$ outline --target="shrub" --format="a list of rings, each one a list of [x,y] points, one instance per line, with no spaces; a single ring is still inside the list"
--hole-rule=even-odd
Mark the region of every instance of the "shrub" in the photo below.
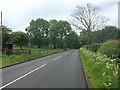
[[[99,50],[97,51],[103,54],[106,54],[108,57],[113,58],[120,58],[120,40],[109,40],[111,41],[107,41],[103,43],[102,44]]]
[[[95,52],[97,52],[101,45],[100,43],[96,43],[89,45],[85,45],[85,48]]]

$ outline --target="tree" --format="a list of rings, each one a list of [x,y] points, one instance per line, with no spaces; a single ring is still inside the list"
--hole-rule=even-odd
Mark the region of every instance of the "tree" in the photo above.
[[[72,49],[77,48],[79,48],[78,36],[75,31],[71,31],[68,35],[66,35],[65,39],[66,45],[67,47]]]
[[[91,33],[91,36],[94,36],[94,43],[100,43],[110,40],[116,40],[120,39],[120,29],[114,26],[104,26],[106,27],[101,30],[96,31],[92,31]],[[79,40],[81,46],[84,45],[89,44],[87,40],[88,40],[87,37],[88,37],[86,33],[86,32],[83,31],[80,33]]]
[[[48,38],[49,28],[48,30],[49,26],[49,22],[43,19],[37,18],[39,19],[33,20],[31,20],[30,24],[31,25],[27,27],[26,30],[29,35],[31,38],[31,44],[34,43],[34,45],[38,45],[39,49],[41,47],[39,46],[44,46],[49,44],[45,42],[48,42]]]
[[[95,37],[95,42],[98,43],[103,42],[109,40],[111,40],[120,39],[120,29],[116,28],[118,27],[112,26],[107,26],[101,30],[93,32],[93,33]]]
[[[11,32],[13,31],[5,26],[2,26],[2,49],[4,50],[6,48],[6,44],[11,42]]]
[[[93,38],[92,40],[91,35],[91,31],[94,30],[98,30],[104,27],[105,23],[109,20],[107,18],[99,14],[100,8],[96,6],[93,6],[92,4],[88,4],[84,7],[85,6],[77,6],[76,10],[75,10],[71,16],[73,17],[73,24],[72,22],[73,26],[75,26],[77,29],[82,30],[83,30],[87,32],[89,44],[92,43]]]
[[[20,47],[21,50],[22,48],[22,47],[28,44],[29,40],[28,36],[26,36],[28,35],[23,32],[13,32],[12,34],[12,38],[13,44],[14,44]]]
[[[58,39],[58,35],[59,31],[58,33],[59,24],[57,20],[50,20],[49,24],[50,22],[50,28],[49,26],[50,32],[49,33],[50,43],[53,44],[54,50],[56,48],[56,44]]]
[[[58,25],[59,23],[58,33],[58,37],[59,39],[57,41],[57,47],[60,48],[64,48],[65,44],[65,40],[64,40],[66,35],[69,34],[69,33],[72,29],[70,23],[67,21],[59,20]]]
[[[60,20],[59,23],[59,28],[58,29],[60,38],[62,39],[72,30],[71,27],[70,23],[66,21]]]
[[[64,46],[64,42],[65,44],[64,40],[65,36],[72,30],[71,27],[70,23],[66,21],[60,20],[58,21],[54,19],[49,21],[49,22],[43,19],[37,18],[39,19],[33,20],[31,20],[30,25],[30,26],[26,28],[27,34],[29,35],[31,44],[34,45],[38,45],[39,49],[41,45],[42,46],[49,46],[54,48],[58,47],[56,48],[63,48]]]
[[[49,32],[50,36],[51,45],[52,43],[55,49],[56,47],[59,48],[63,48],[64,46],[64,42],[65,44],[64,39],[67,34],[69,34],[69,33],[71,30],[71,26],[69,22],[61,20],[60,21],[54,20],[50,20],[50,26],[49,30],[50,28],[50,34]]]

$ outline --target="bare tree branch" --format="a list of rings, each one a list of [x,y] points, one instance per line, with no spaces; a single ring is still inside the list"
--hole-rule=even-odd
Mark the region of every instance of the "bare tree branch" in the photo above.
[[[72,25],[76,27],[76,28],[80,30],[84,30],[88,32],[89,42],[91,39],[91,34],[90,36],[91,32],[91,31],[96,30],[102,29],[105,25],[105,23],[109,20],[107,18],[101,15],[100,16],[99,10],[100,12],[100,8],[96,6],[93,6],[92,4],[88,4],[85,6],[77,6],[76,10],[73,12],[71,16],[73,17],[74,21],[73,20]]]
[[[109,20],[107,19],[99,14],[100,8],[96,6],[93,6],[92,4],[88,4],[84,7],[85,6],[77,6],[76,10],[75,10],[71,16],[75,19],[76,19],[78,23],[74,23],[74,22],[72,23],[77,24],[73,26],[78,27],[82,26],[82,29],[84,25],[84,30],[88,30],[93,31],[91,30],[101,29],[99,28],[103,27],[103,25]]]

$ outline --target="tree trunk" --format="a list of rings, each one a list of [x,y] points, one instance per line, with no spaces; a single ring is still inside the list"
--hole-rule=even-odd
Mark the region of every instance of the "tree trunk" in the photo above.
[[[56,43],[54,41],[54,50],[56,47]]]
[[[38,48],[40,48],[40,45],[38,45]]]
[[[20,45],[20,49],[22,49],[22,45]]]
[[[89,27],[87,31],[88,31],[88,44],[91,44],[92,40],[91,35],[91,31]]]

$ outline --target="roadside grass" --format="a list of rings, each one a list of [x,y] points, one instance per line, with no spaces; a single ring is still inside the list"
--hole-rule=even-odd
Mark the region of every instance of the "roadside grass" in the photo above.
[[[100,53],[96,53],[85,49],[86,48],[80,48],[80,53],[82,60],[85,71],[87,74],[91,88],[118,88],[118,66],[115,59],[106,58],[108,57],[105,55],[101,55]]]
[[[2,51],[0,51],[0,65],[2,62]]]
[[[31,60],[42,57],[48,55],[53,54],[64,51],[60,49],[54,49],[56,50],[52,49],[51,50],[49,49],[43,49],[31,48],[31,54],[27,54],[15,55],[10,55],[2,54],[2,58],[0,62],[0,67],[8,66],[14,64],[26,61]]]

